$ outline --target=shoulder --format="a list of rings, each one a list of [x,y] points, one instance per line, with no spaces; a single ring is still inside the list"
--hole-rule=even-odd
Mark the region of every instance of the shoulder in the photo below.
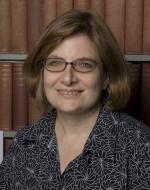
[[[118,122],[117,129],[118,127],[117,142],[117,156],[121,156],[121,154],[125,154],[124,155],[127,160],[127,163],[128,167],[127,167],[129,179],[128,177],[128,183],[130,188],[133,189],[143,188],[143,183],[147,189],[149,186],[150,178],[149,180],[150,170],[150,128],[131,116],[128,115],[124,113],[115,113],[114,111],[113,115],[116,119]]]
[[[54,135],[54,127],[56,115],[56,112],[52,111],[38,121],[33,124],[28,126],[23,129],[19,130],[13,139],[12,143],[9,148],[7,154],[4,158],[3,162],[2,163],[7,169],[10,164],[10,168],[12,167],[14,158],[16,160],[28,159],[26,158],[29,157],[30,157],[33,153],[35,157],[38,156],[38,153],[40,150],[43,151],[48,147],[50,142]]]
[[[125,129],[130,133],[134,132],[135,133],[136,133],[139,137],[141,133],[145,134],[150,135],[150,128],[140,121],[129,115],[125,113],[119,112],[112,112],[112,115],[116,121],[116,123],[117,123],[119,127],[121,127]]]
[[[0,174],[1,178],[0,181],[3,185],[3,187],[7,187],[8,185],[8,189],[14,189],[10,187],[13,186],[15,181],[19,179],[18,176],[20,177],[20,171],[24,172],[22,180],[26,180],[26,178],[28,174],[24,167],[29,167],[28,163],[31,165],[36,163],[34,162],[40,160],[47,151],[49,151],[49,145],[52,140],[54,129],[53,131],[56,116],[55,112],[50,112],[45,116],[41,119],[35,123],[17,132],[9,149],[0,166]]]
[[[127,130],[132,131],[142,130],[144,133],[144,131],[150,133],[150,127],[146,126],[145,124],[133,117],[127,114],[122,112],[118,112],[114,111],[104,110],[105,119],[116,126],[121,126]]]
[[[134,145],[143,144],[143,145],[148,144],[146,145],[150,144],[150,128],[138,120],[129,115],[125,113],[119,112],[114,112],[106,110],[105,110],[102,117],[103,121],[109,130],[115,138],[121,141],[128,142],[131,146],[131,143],[134,147]]]
[[[48,139],[49,141],[50,135],[51,137],[54,131],[54,128],[56,116],[56,112],[53,110],[38,121],[30,125],[25,127],[25,128],[18,131],[13,140],[12,146],[13,145],[25,146],[27,142],[29,143],[30,141],[30,144],[39,142],[40,141]]]
[[[128,115],[128,114],[117,112],[115,112],[111,114],[113,115],[113,116],[116,120],[118,122],[117,127],[117,140],[118,146],[126,152],[128,152],[130,156],[130,160],[134,161],[136,160],[143,159],[143,164],[150,156],[150,128],[141,122],[131,116]],[[147,164],[150,165],[150,162]]]

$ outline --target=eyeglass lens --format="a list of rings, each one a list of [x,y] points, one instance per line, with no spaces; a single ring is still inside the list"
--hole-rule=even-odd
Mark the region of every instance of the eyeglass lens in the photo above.
[[[90,72],[96,67],[97,63],[95,60],[91,59],[79,59],[72,62],[66,62],[65,60],[61,59],[52,58],[48,58],[45,63],[45,66],[48,71],[55,72],[60,72],[64,70],[65,70],[66,66],[69,64],[71,64],[74,70],[78,72],[84,72],[82,73]]]

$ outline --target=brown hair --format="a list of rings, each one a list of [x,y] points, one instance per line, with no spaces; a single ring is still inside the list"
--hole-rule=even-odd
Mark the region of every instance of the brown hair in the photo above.
[[[31,94],[36,100],[39,105],[42,105],[43,108],[48,109],[50,105],[46,98],[43,85],[43,62],[54,49],[60,44],[62,40],[71,36],[81,33],[87,35],[92,41],[96,45],[98,56],[102,62],[104,71],[109,79],[109,84],[110,94],[111,98],[106,102],[107,107],[111,110],[118,110],[124,106],[127,102],[129,98],[130,92],[130,88],[128,82],[126,67],[124,57],[115,39],[110,30],[104,22],[98,15],[91,11],[84,11],[74,10],[65,13],[57,18],[49,24],[33,50],[28,56],[25,62],[24,67],[25,80]]]

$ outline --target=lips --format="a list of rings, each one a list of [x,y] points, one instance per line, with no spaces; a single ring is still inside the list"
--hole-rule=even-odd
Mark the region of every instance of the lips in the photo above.
[[[60,95],[65,96],[74,96],[78,95],[83,91],[79,90],[74,90],[73,88],[73,90],[59,89],[58,92]]]

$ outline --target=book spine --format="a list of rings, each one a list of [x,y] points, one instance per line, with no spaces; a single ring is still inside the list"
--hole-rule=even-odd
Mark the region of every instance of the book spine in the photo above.
[[[7,153],[11,144],[12,144],[12,138],[4,138],[4,152],[3,153],[5,157]]]
[[[148,0],[144,0],[144,16],[143,31],[143,54],[149,54],[150,52],[150,1]]]
[[[124,51],[124,35],[125,26],[124,28],[125,22],[125,0],[119,0],[115,1],[109,0],[105,0],[105,18],[106,22],[110,28],[114,35],[122,51]]]
[[[3,53],[8,53],[10,50],[11,33],[11,21],[10,23],[11,18],[10,13],[11,15],[10,9],[11,11],[10,6],[10,1],[8,0],[0,0],[0,52]]]
[[[73,0],[68,0],[70,1],[66,0],[57,0],[57,16],[63,14],[63,13],[73,9]]]
[[[28,52],[30,52],[38,39],[41,33],[41,0],[27,0],[27,46]]]
[[[27,49],[27,42],[26,23],[26,0],[11,0],[11,52],[20,53],[25,53]]]
[[[137,54],[142,53],[142,47],[143,35],[142,37],[143,31],[143,0],[126,0],[126,14],[125,31],[125,53],[130,54]]]
[[[140,87],[141,81],[141,63],[138,62],[134,64],[132,63],[128,63],[127,65],[129,78],[130,80],[131,91],[131,95],[128,103],[124,111],[136,118],[139,119],[139,112],[140,106],[139,108],[140,96],[140,91],[141,85]]]
[[[3,130],[11,130],[12,128],[12,64],[7,62],[1,62],[0,65],[0,107],[1,105],[0,114],[0,129]]]
[[[86,10],[90,8],[90,0],[74,0],[74,9],[77,9]]]
[[[47,25],[53,20],[56,18],[56,0],[43,0],[42,3],[41,13],[42,21],[42,30],[44,30]]]
[[[41,118],[44,114],[43,113],[39,111],[38,107],[35,101],[35,99],[33,99],[29,94],[29,96],[28,99],[29,97],[28,103],[29,101],[28,114],[28,123],[31,124],[35,122]]]
[[[3,131],[0,131],[0,165],[3,159],[4,151],[4,142]]]
[[[90,3],[90,9],[94,11],[98,14],[103,18],[104,18],[105,12],[104,13],[105,9],[105,1],[103,0],[91,0]]]
[[[26,126],[27,124],[27,109],[28,111],[27,104],[28,106],[27,99],[27,94],[24,81],[23,72],[23,63],[21,62],[17,62],[12,64],[13,66],[12,70],[13,72],[12,80],[13,82],[12,87],[13,85],[13,98],[12,100],[13,106],[12,108],[13,112],[12,116],[13,122],[12,126],[13,130],[17,130]]]
[[[141,121],[142,121],[150,127],[150,99],[149,101],[150,97],[150,62],[148,63],[142,63],[142,67],[141,82],[141,95],[140,112],[140,117]]]

